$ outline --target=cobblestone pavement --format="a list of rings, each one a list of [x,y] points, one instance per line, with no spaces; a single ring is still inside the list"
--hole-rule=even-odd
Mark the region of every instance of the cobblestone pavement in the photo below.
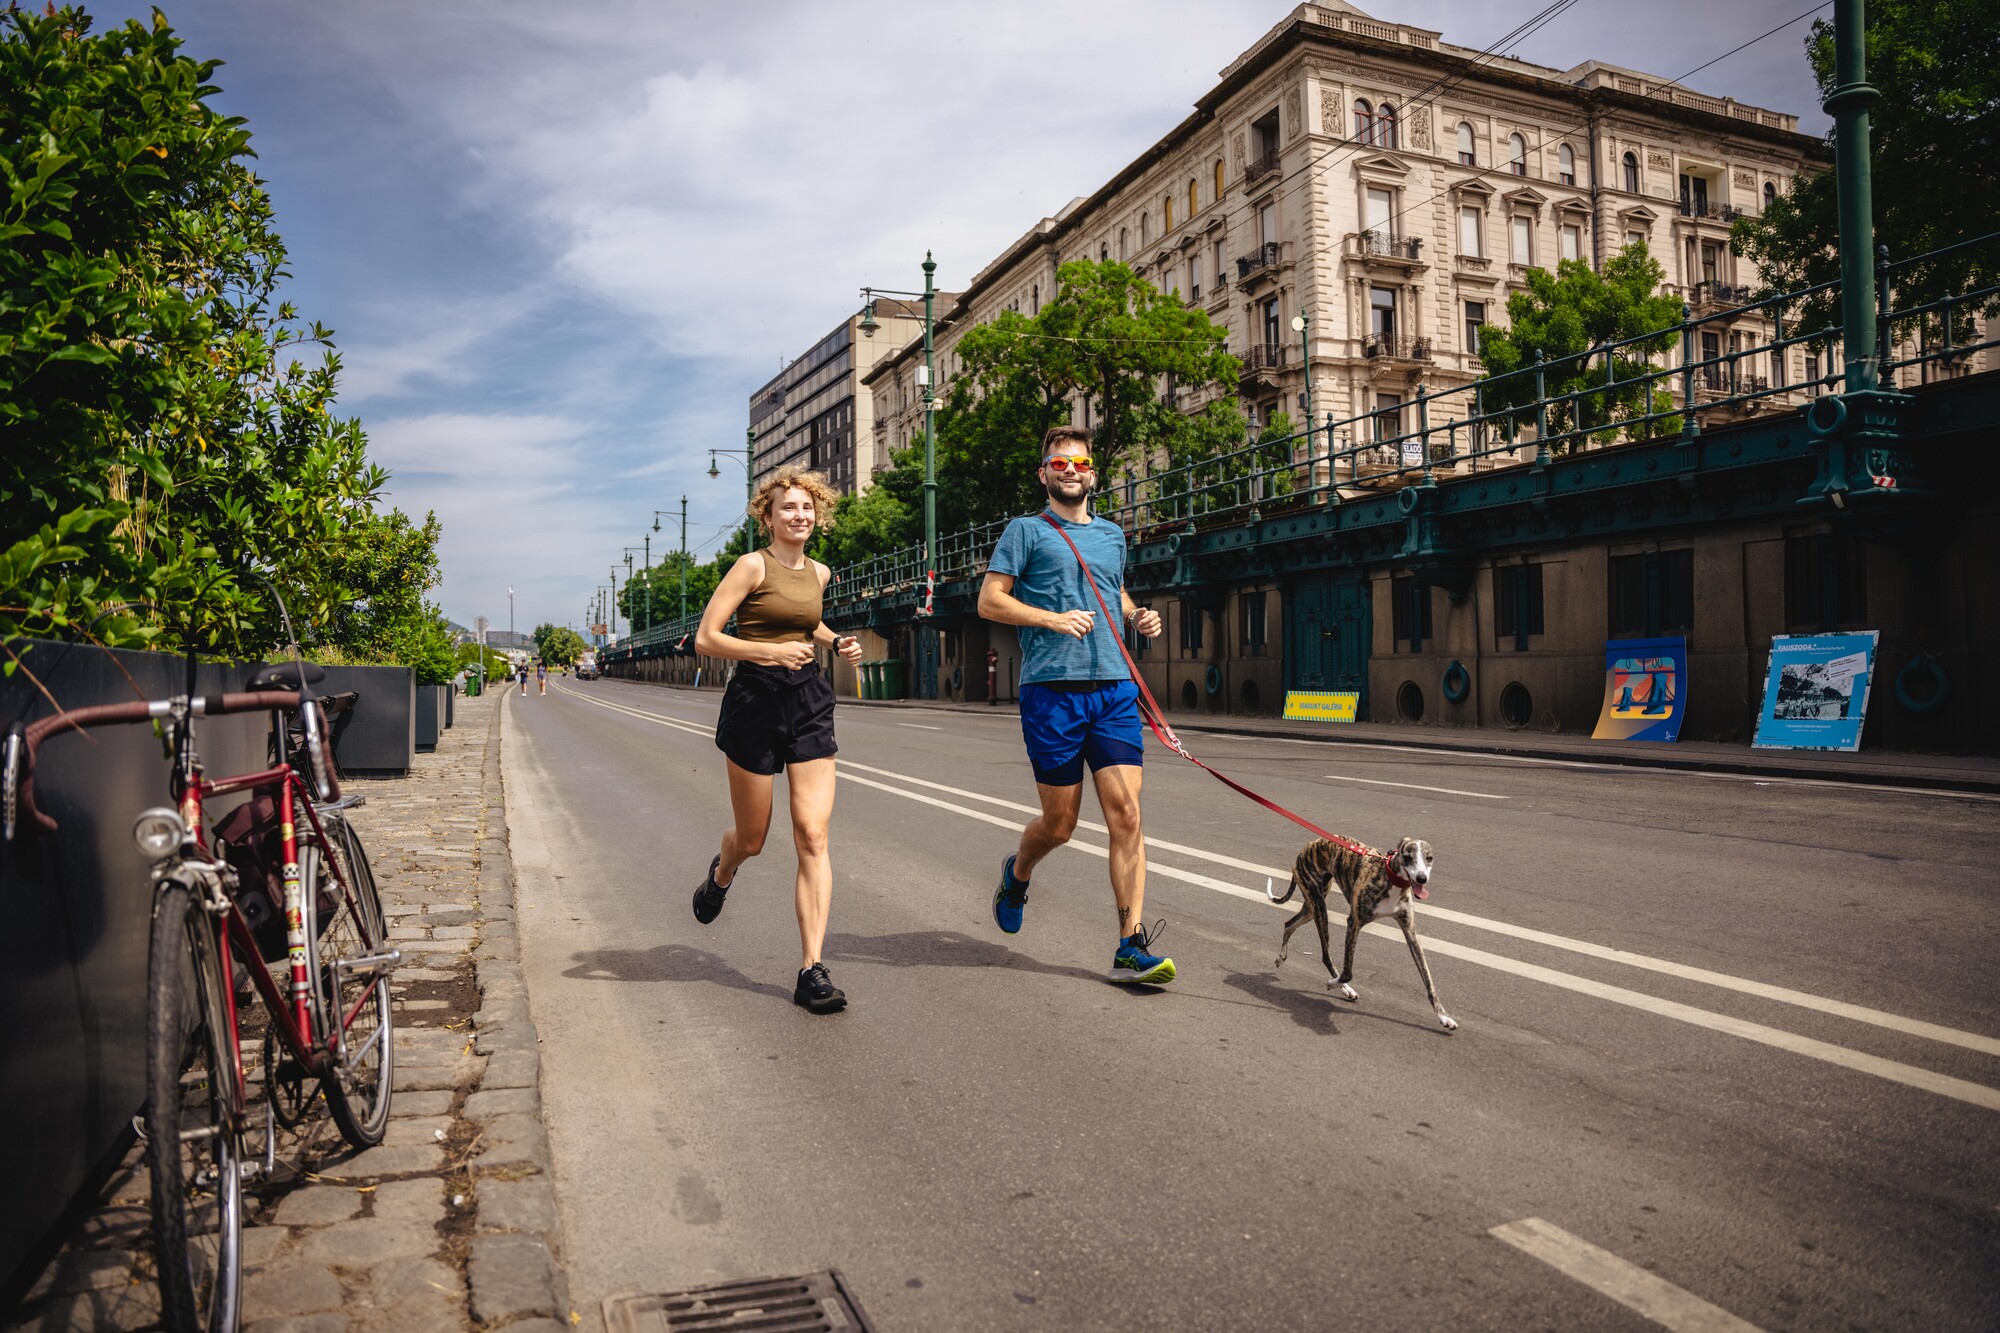
[[[346,789],[369,799],[352,817],[371,858],[395,944],[405,956],[393,982],[397,1000],[395,1084],[390,1125],[381,1145],[356,1154],[322,1113],[279,1135],[277,1172],[247,1192],[243,1323],[250,1333],[386,1333],[391,1330],[498,1329],[532,1333],[567,1327],[572,1320],[560,1263],[561,1237],[540,1106],[540,1058],[520,972],[500,770],[500,727],[506,691],[456,701],[456,723],[403,780],[351,781]],[[144,1148],[136,1143],[87,1215],[8,1325],[25,1330],[139,1330],[158,1327]],[[252,1068],[251,1124],[262,1126],[262,1069]],[[259,1043],[246,1032],[246,1058],[254,1061]],[[261,1154],[261,1128],[250,1146]]]

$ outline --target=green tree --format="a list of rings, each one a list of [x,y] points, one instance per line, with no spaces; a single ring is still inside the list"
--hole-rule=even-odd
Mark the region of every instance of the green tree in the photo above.
[[[1657,292],[1664,272],[1642,244],[1635,243],[1609,257],[1600,273],[1582,261],[1561,261],[1555,273],[1533,268],[1526,273],[1526,290],[1513,293],[1508,302],[1509,327],[1487,324],[1479,329],[1480,355],[1489,376],[1483,390],[1483,408],[1489,413],[1519,409],[1509,420],[1510,427],[1533,422],[1536,396],[1535,357],[1541,354],[1545,395],[1554,400],[1576,393],[1574,411],[1569,401],[1552,401],[1547,415],[1551,434],[1582,429],[1607,442],[1625,430],[1617,423],[1669,406],[1668,392],[1643,381],[1653,358],[1669,348],[1682,310],[1678,299]],[[1678,422],[1654,425],[1648,433],[1672,432]],[[1628,339],[1638,340],[1611,353],[1601,350]]]
[[[303,635],[333,655],[397,652],[425,672],[434,667],[443,620],[415,588],[347,581],[342,572],[368,561],[364,546],[397,520],[376,510],[386,474],[369,462],[360,424],[333,414],[339,360],[328,350],[312,365],[299,354],[330,335],[276,299],[286,256],[264,188],[251,171],[248,130],[211,107],[213,62],[192,61],[160,15],[93,35],[89,15],[71,6],[38,15],[10,8],[0,21],[0,429],[0,645],[17,636],[86,633],[104,642],[265,655],[283,640],[275,607],[235,559],[255,554],[285,594]],[[422,570],[435,581],[435,522],[416,531]],[[378,606],[371,615],[353,615],[355,602]]]
[[[1060,266],[1056,294],[1032,317],[1009,311],[963,335],[954,349],[962,367],[947,387],[937,425],[938,527],[944,533],[1039,508],[1044,496],[1035,475],[1041,438],[1049,427],[1070,422],[1078,397],[1089,403],[1099,477],[1108,483],[1122,472],[1143,470],[1149,460],[1212,446],[1219,418],[1207,412],[1188,417],[1161,401],[1167,395],[1220,383],[1233,390],[1239,364],[1225,349],[1227,334],[1203,312],[1153,288],[1122,263],[1078,260]],[[922,449],[917,444],[898,453],[876,485],[883,497],[860,515],[867,538],[902,545],[922,539]],[[1240,443],[1244,431],[1238,414],[1231,439]]]
[[[536,628],[533,634],[538,657],[551,668],[571,665],[590,648],[575,631],[567,627],[544,623]]]
[[[1893,262],[1993,232],[1995,199],[2000,199],[2000,9],[1987,0],[1871,0],[1867,7],[1866,54],[1868,82],[1884,94],[1870,114],[1875,243],[1887,247]],[[1734,224],[1732,242],[1740,254],[1757,262],[1768,293],[1782,293],[1836,280],[1840,277],[1835,170],[1830,168],[1802,176],[1758,216],[1741,218]],[[1988,245],[1900,271],[1895,277],[1897,305],[1905,308],[2000,283],[2000,248]],[[1836,88],[1833,23],[1816,20],[1806,40],[1806,54],[1823,99]],[[1820,329],[1839,324],[1837,291],[1811,297],[1786,317],[1793,329]]]

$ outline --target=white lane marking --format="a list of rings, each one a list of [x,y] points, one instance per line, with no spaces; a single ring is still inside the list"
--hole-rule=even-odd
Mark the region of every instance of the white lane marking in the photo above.
[[[1507,796],[1440,787],[1340,775],[1326,775],[1326,780],[1350,782],[1381,786],[1425,791],[1484,799],[1503,800],[1512,799]]]
[[[1873,1026],[1989,1054],[2000,1055],[2000,1039],[1821,996],[1516,925],[1426,903],[1422,912],[1443,921],[1509,936],[1611,962],[1762,998]],[[856,769],[1034,815],[1038,808],[846,760],[841,769]],[[1290,877],[1288,871],[1148,836],[1148,845],[1271,877]],[[1263,893],[1149,862],[1149,871],[1253,901],[1269,902]],[[707,729],[585,698],[590,702],[706,737]],[[1099,833],[1109,833],[1103,825],[1079,819],[1078,826]],[[940,801],[942,807],[981,818],[985,815]],[[883,788],[916,799],[922,799],[895,788]],[[1021,825],[990,820],[1018,830]]]
[[[897,726],[935,731],[939,731],[943,729],[942,727],[902,722],[898,722]]]
[[[2000,1112],[2000,1090],[1759,1024],[1524,962],[1431,936],[1425,943],[1430,952],[1458,958],[1499,971],[1763,1044]],[[1005,828],[1018,829],[1022,825],[992,814],[844,772],[841,778]],[[1264,893],[1149,862],[1148,872],[1214,889],[1250,901],[1276,907]],[[1391,939],[1399,936],[1386,923],[1373,922],[1364,929]],[[1108,850],[1073,840],[1067,845],[1102,857]]]
[[[1472,762],[1493,760],[1524,764],[1654,776],[1746,782],[1755,785],[1805,786],[1846,791],[1863,791],[1922,797],[1952,798],[1989,803],[2000,802],[2000,794],[1837,780],[1775,776],[1759,779],[1752,774],[1659,767],[1643,763],[1625,764],[1516,755],[1484,750],[1455,751],[1419,746],[1268,736],[1246,733],[1202,733],[1223,739],[1306,746],[1338,747],[1360,755],[1376,750],[1410,754],[1436,760],[1458,760]]]
[[[1680,1333],[1760,1333],[1755,1326],[1625,1260],[1542,1220],[1532,1217],[1488,1229],[1489,1234],[1554,1267],[1558,1271],[1660,1325]]]

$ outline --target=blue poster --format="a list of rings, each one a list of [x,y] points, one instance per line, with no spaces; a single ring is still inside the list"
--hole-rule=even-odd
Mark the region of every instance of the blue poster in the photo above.
[[[1605,647],[1605,694],[1593,738],[1676,742],[1685,710],[1687,671],[1685,637],[1607,641]]]
[[[1758,747],[1857,751],[1866,709],[1878,631],[1847,634],[1774,637],[1762,707],[1753,742]]]

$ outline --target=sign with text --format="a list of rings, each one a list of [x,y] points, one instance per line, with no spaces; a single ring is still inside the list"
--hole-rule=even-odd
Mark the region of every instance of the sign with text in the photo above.
[[[1768,748],[1857,750],[1866,709],[1878,631],[1810,636],[1774,636],[1764,697],[1753,745]]]
[[[1605,689],[1599,718],[1592,738],[1676,742],[1683,718],[1687,673],[1685,637],[1668,638],[1606,641],[1605,648]]]
[[[1355,691],[1313,692],[1287,691],[1283,715],[1286,720],[1308,720],[1338,722],[1356,722],[1359,693]]]

